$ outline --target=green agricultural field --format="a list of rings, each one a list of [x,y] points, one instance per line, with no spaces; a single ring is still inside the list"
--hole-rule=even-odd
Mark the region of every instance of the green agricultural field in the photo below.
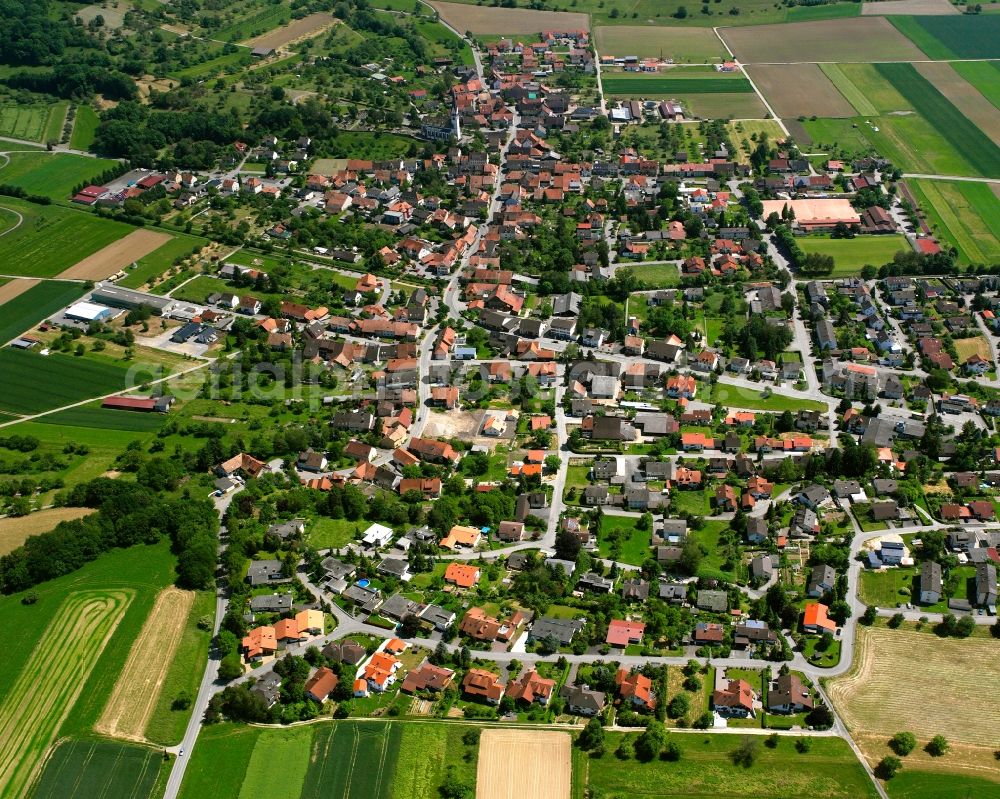
[[[924,180],[908,180],[908,184],[933,231],[958,249],[960,262],[990,264],[1000,257],[1000,200],[988,184]]]
[[[822,70],[860,115],[875,116],[881,113],[912,110],[913,106],[877,71],[874,65],[861,63],[839,64],[820,64]]]
[[[216,799],[241,799],[241,790],[256,742],[261,732],[260,728],[229,724],[205,726],[200,735],[197,747],[191,755],[191,762],[186,770],[179,794],[182,799],[202,799],[207,796]]]
[[[71,303],[84,294],[82,284],[60,281],[43,281],[3,304],[0,314],[0,344],[4,344],[32,328],[51,314]]]
[[[22,796],[33,781],[49,747],[54,743],[67,715],[80,695],[109,638],[116,630],[135,594],[129,588],[71,591],[65,596],[0,705],[0,727],[8,732],[0,743],[0,795]],[[41,693],[37,689],[44,682],[49,689]]]
[[[287,7],[279,6],[273,6],[260,12],[246,16],[228,27],[213,32],[212,35],[215,39],[232,42],[237,42],[252,38],[272,30],[286,24],[290,21],[290,11]]]
[[[129,411],[108,409],[97,406],[82,406],[61,411],[41,417],[37,420],[38,424],[89,428],[99,430],[117,430],[137,432],[156,432],[167,422],[167,416],[159,413],[141,413]]]
[[[801,125],[805,133],[814,145],[828,150],[832,150],[831,155],[835,153],[842,153],[852,155],[863,155],[873,153],[874,149],[869,139],[862,132],[857,119],[819,118],[815,120],[805,120]]]
[[[616,560],[641,567],[651,556],[651,530],[638,530],[636,518],[617,516],[606,514],[602,519],[598,538],[599,552],[602,558],[610,558],[616,543],[620,549],[620,555]]]
[[[1000,61],[991,61],[987,62],[953,62],[952,67],[955,71],[971,84],[995,107],[1000,108]]]
[[[693,94],[728,94],[749,93],[753,90],[748,80],[743,77],[681,77],[654,75],[647,77],[616,73],[603,75],[602,80],[603,89],[606,95],[620,97],[638,97]]]
[[[947,15],[943,16],[893,16],[888,18],[901,32],[909,38],[930,58],[935,60],[1000,58],[1000,17],[975,15]]]
[[[20,213],[24,219],[19,227],[0,237],[0,263],[5,274],[33,277],[54,277],[81,260],[136,229],[131,226],[111,220],[102,219],[84,211],[57,206],[40,206],[10,197],[1,197],[0,207]]]
[[[74,149],[81,150],[88,150],[93,143],[97,127],[99,123],[99,118],[95,110],[90,105],[78,105],[76,110],[73,128],[69,145]]]
[[[253,799],[266,796],[275,799],[297,799],[301,794],[310,759],[313,730],[310,726],[297,728],[263,730],[256,740],[240,791],[240,799]],[[377,793],[369,793],[368,796],[377,796]],[[274,768],[279,762],[282,767]]]
[[[0,168],[0,182],[21,187],[30,194],[46,196],[56,201],[68,201],[74,188],[80,184],[89,182],[117,163],[115,161],[63,153],[10,153],[9,162]]]
[[[220,55],[175,71],[171,73],[171,77],[182,79],[186,78],[200,80],[213,77],[229,70],[233,67],[244,67],[252,63],[253,59],[250,48],[244,47],[237,47],[231,52],[224,52]]]
[[[799,237],[797,241],[804,252],[834,256],[834,272],[836,276],[858,275],[862,266],[868,264],[880,266],[891,261],[897,251],[908,251],[912,249],[903,235],[879,235],[877,236],[859,236],[852,239],[832,239],[827,236],[813,236]]]
[[[0,136],[37,142],[45,142],[51,139],[58,141],[61,134],[62,122],[69,103],[63,102],[46,105],[36,104],[37,105],[21,104],[0,107]]]
[[[948,120],[948,124],[935,127],[942,137],[980,174],[989,177],[1000,177],[1000,148],[974,124],[959,112],[957,108],[910,64],[894,63],[879,63],[876,68],[913,106],[927,120]]]
[[[678,63],[718,62],[728,56],[718,37],[709,29],[687,29],[644,26],[609,26],[596,28],[594,32],[596,48],[600,54],[622,57],[635,55],[640,58],[657,58],[672,59]]]
[[[836,737],[811,739],[810,752],[799,754],[786,738],[774,750],[759,744],[756,762],[749,769],[734,765],[730,755],[744,739],[738,734],[669,734],[668,738],[678,743],[683,750],[679,762],[619,760],[613,755],[622,737],[623,733],[605,733],[605,757],[595,761],[580,757],[574,759],[574,796],[582,796],[585,785],[594,796],[639,796],[649,799],[682,796],[686,799],[785,797],[809,797],[813,799],[873,799],[878,795],[846,742]]]
[[[33,794],[33,799],[91,799],[99,796],[144,799],[151,796],[160,769],[164,762],[160,753],[149,748],[105,740],[69,740],[59,744],[46,764],[40,780]]]
[[[54,353],[44,357],[33,352],[8,349],[0,350],[0,372],[5,375],[3,392],[0,396],[0,409],[23,414],[35,413],[125,389],[128,370],[123,366]]]
[[[890,799],[969,799],[969,797],[983,797],[996,796],[1000,791],[1000,783],[980,778],[947,771],[936,772],[911,770],[904,763],[904,768],[890,781],[886,784]]]
[[[398,724],[343,723],[317,729],[303,798],[340,797],[344,799],[386,799],[393,794],[393,775],[403,733],[402,726]]]
[[[155,278],[163,274],[172,267],[178,258],[182,259],[188,257],[198,248],[206,246],[209,242],[203,238],[186,234],[171,232],[174,238],[142,258],[138,260],[135,267],[128,270],[126,276],[117,284],[125,287],[138,289]]]
[[[197,627],[198,620],[204,616],[213,616],[215,611],[215,594],[210,591],[199,591],[192,606],[172,662],[162,686],[156,707],[148,723],[144,734],[149,741],[166,745],[174,745],[182,740],[190,715],[190,710],[184,711],[175,710],[171,706],[175,698],[185,691],[192,697],[197,695],[204,668],[208,655],[212,636],[210,632]]]
[[[858,128],[871,143],[875,150],[887,158],[903,171],[927,174],[978,176],[982,172],[966,158],[948,139],[941,126],[936,126],[919,113],[902,116],[883,116],[872,119],[857,117]],[[983,136],[977,127],[976,133]]]

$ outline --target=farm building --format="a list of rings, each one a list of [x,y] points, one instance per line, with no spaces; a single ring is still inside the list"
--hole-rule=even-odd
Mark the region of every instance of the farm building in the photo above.
[[[83,301],[74,304],[65,311],[64,316],[68,319],[88,323],[96,321],[104,321],[112,317],[113,313],[112,309],[106,306]]]
[[[102,401],[102,407],[110,409],[127,410],[142,412],[155,412],[166,413],[174,401],[174,397],[166,395],[158,397],[108,397]]]
[[[98,283],[92,293],[91,300],[104,302],[109,306],[131,310],[142,305],[148,306],[154,313],[161,315],[175,303],[169,298],[161,297],[127,289],[108,283]]]

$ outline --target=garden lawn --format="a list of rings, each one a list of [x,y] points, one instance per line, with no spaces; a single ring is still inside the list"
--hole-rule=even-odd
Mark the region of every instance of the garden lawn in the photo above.
[[[764,396],[762,391],[727,384],[719,382],[711,390],[709,401],[714,404],[721,403],[726,407],[734,407],[755,410],[782,412],[786,410],[793,412],[801,410],[817,410],[825,412],[828,408],[827,404],[818,401],[784,396],[780,394],[780,387],[768,396]]]
[[[620,544],[620,554],[617,560],[624,563],[639,566],[645,563],[651,556],[651,531],[637,529],[638,518],[617,516],[605,514],[602,519],[598,542],[600,557],[610,559],[615,540]]]
[[[114,364],[55,353],[44,357],[33,352],[4,349],[0,351],[0,373],[4,374],[4,391],[0,397],[0,409],[25,414],[35,413],[125,389],[128,369]]]
[[[135,230],[132,226],[111,220],[102,219],[88,212],[57,206],[41,206],[10,197],[0,197],[0,207],[16,211],[24,217],[20,226],[0,237],[0,263],[5,274],[33,277],[53,277],[92,254]],[[4,173],[0,169],[0,180]]]
[[[861,571],[860,598],[867,604],[883,608],[890,608],[895,607],[900,603],[910,602],[912,595],[911,591],[915,573],[913,569],[894,568],[879,572],[867,570]]]
[[[833,256],[835,265],[832,277],[858,275],[863,266],[869,264],[877,267],[890,262],[898,251],[909,252],[912,248],[903,235],[878,235],[876,236],[857,236],[852,239],[833,239],[828,236],[804,236],[796,239],[805,253],[816,253]]]
[[[681,760],[673,763],[659,760],[643,763],[633,759],[622,761],[613,756],[623,733],[605,733],[605,756],[599,760],[584,761],[586,770],[574,768],[574,784],[584,779],[593,796],[632,796],[650,799],[682,796],[686,799],[728,799],[774,797],[808,797],[812,799],[873,799],[877,793],[846,742],[836,737],[814,738],[809,753],[799,754],[788,740],[774,750],[763,746],[763,739],[759,739],[758,755],[753,767],[745,768],[732,764],[731,753],[743,742],[743,737],[735,734],[668,734],[668,739],[677,742],[682,749]]]
[[[327,517],[318,517],[307,527],[307,536],[310,546],[319,549],[339,549],[351,541],[359,534],[369,527],[371,523],[364,520],[351,521],[346,519],[335,519]]]
[[[648,288],[666,288],[680,285],[680,271],[678,265],[674,263],[656,264],[640,264],[633,265],[619,265],[619,269],[626,268]]]
[[[47,317],[71,303],[84,294],[83,284],[59,281],[42,281],[3,305],[0,311],[0,346],[29,330]]]
[[[694,515],[705,516],[711,514],[710,495],[707,490],[678,490],[671,491],[670,505],[671,515],[676,515],[684,511]]]
[[[9,163],[0,168],[0,183],[14,185],[22,188],[30,194],[46,196],[58,202],[68,201],[74,188],[83,183],[88,183],[118,162],[106,159],[94,158],[66,153],[32,152],[16,153],[9,153]]]

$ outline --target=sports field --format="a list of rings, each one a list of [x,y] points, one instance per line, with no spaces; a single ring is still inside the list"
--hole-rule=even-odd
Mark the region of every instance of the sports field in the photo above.
[[[599,54],[622,57],[635,55],[640,58],[661,58],[681,63],[715,62],[726,58],[727,54],[721,42],[711,29],[671,28],[656,26],[623,26],[600,26],[594,30],[595,43]]]
[[[30,414],[122,390],[126,387],[127,367],[55,353],[43,357],[34,352],[6,349],[0,350],[0,373],[4,374],[4,390],[0,396],[0,409],[15,413]]]
[[[30,194],[50,197],[55,201],[67,201],[75,187],[81,183],[90,182],[117,162],[107,159],[95,158],[65,153],[33,152],[9,153],[9,163],[0,167],[0,183],[9,184],[21,187]]]
[[[65,599],[0,705],[0,796],[23,796],[35,776],[49,747],[54,741],[64,720],[83,689],[89,675],[134,596],[134,592],[126,589],[106,590],[89,590],[70,593]]]
[[[855,115],[855,110],[817,64],[801,64],[796,66],[778,65],[759,65],[747,69],[749,76],[780,117],[816,116],[835,117],[849,117]]]
[[[880,63],[875,67],[914,107],[926,120],[949,120],[947,125],[938,125],[936,129],[958,154],[968,162],[977,173],[987,177],[1000,177],[1000,147],[967,118],[937,89],[910,64]],[[937,174],[955,174],[947,172]]]
[[[1000,108],[1000,61],[991,61],[987,62],[952,62],[951,67],[970,83],[996,108]]]
[[[938,60],[959,59],[979,59],[1000,58],[1000,16],[990,15],[954,15],[950,16],[899,16],[891,18],[893,24],[918,46],[929,58]]]
[[[51,530],[61,521],[80,518],[94,512],[92,508],[61,507],[40,510],[23,517],[15,517],[9,516],[0,518],[0,555],[7,554],[22,544],[28,536],[40,534]]]
[[[906,758],[904,768],[924,769],[938,772],[951,770],[1000,782],[993,751],[1000,747],[1000,697],[994,692],[981,690],[981,686],[1000,682],[1000,661],[996,656],[996,642],[988,638],[955,639],[938,638],[933,633],[860,627],[858,631],[857,648],[851,672],[830,682],[826,691],[868,759],[874,764],[889,752],[886,741],[897,731],[908,730],[916,735],[919,747]],[[922,746],[937,733],[946,736],[953,748],[945,758],[933,758],[923,752]],[[975,707],[976,724],[969,724],[969,707]]]
[[[33,795],[34,799],[93,799],[97,797],[121,797],[125,799],[146,799],[151,796],[159,770],[164,761],[160,753],[149,748],[109,741],[95,740],[68,740],[59,744],[47,762]]]
[[[865,264],[880,266],[891,261],[897,251],[908,251],[912,249],[903,235],[874,235],[872,236],[858,236],[852,239],[834,239],[824,236],[806,236],[795,239],[805,253],[816,253],[834,256],[834,274],[838,276],[857,275]]]
[[[809,752],[797,753],[792,739],[783,737],[775,749],[760,745],[756,760],[750,769],[734,765],[730,755],[744,741],[740,734],[668,734],[668,740],[678,743],[682,751],[679,762],[670,762],[658,759],[643,763],[635,759],[621,760],[614,755],[624,734],[605,733],[605,755],[595,760],[574,749],[573,796],[582,797],[586,787],[592,796],[619,797],[706,799],[761,799],[765,797],[824,799],[875,799],[877,795],[864,770],[845,741],[835,737],[811,738]]]
[[[989,185],[976,183],[921,180],[910,180],[906,181],[936,235],[956,246],[961,263],[991,263],[1000,257],[1000,200]]]
[[[151,229],[139,229],[97,251],[60,273],[59,277],[67,279],[90,280],[94,281],[103,280],[115,274],[128,266],[153,252],[171,240],[171,236],[164,232]]]
[[[508,799],[515,796],[524,799],[569,799],[571,782],[571,737],[566,731],[488,729],[481,734],[477,776],[476,799]],[[518,768],[511,768],[512,763],[518,764]]]
[[[1,197],[0,207],[12,210],[22,215],[23,221],[18,227],[0,237],[0,261],[3,273],[33,277],[53,277],[100,249],[132,232],[136,228],[119,222],[100,218],[90,213],[54,205],[42,206],[9,197]]]
[[[67,101],[47,105],[37,104],[21,104],[0,106],[0,136],[36,142],[58,141],[61,135],[63,121],[68,105]],[[16,149],[16,145],[4,143],[3,149]]]
[[[565,13],[546,11],[540,11],[524,8],[502,8],[498,6],[477,6],[460,3],[442,2],[435,1],[428,3],[437,11],[442,19],[460,33],[470,32],[474,34],[508,34],[539,33],[545,30],[590,30],[590,21],[586,13]]]
[[[948,63],[942,62],[926,62],[914,65],[917,71],[929,82],[970,121],[992,140],[995,145],[1000,145],[1000,109],[988,102],[984,102],[984,96]],[[1000,86],[1000,72],[995,72],[997,85]]]
[[[736,28],[723,28],[719,31],[742,64],[828,62],[909,61],[922,58],[921,51],[881,17],[857,17],[853,18]]]
[[[50,280],[40,282],[0,305],[0,346],[33,327],[51,314],[64,307],[83,295],[84,289],[83,284]]]
[[[95,732],[112,737],[140,741],[156,706],[195,596],[194,592],[168,587],[160,593],[139,635],[134,643],[123,671],[107,704],[95,727]]]

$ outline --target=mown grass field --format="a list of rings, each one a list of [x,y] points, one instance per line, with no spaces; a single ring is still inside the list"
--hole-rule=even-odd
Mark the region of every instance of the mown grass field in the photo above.
[[[988,185],[975,183],[921,180],[907,180],[908,184],[933,231],[942,238],[957,247],[961,263],[991,263],[1000,257],[1000,200]]]
[[[600,54],[622,57],[635,55],[640,58],[657,58],[672,59],[678,63],[714,62],[725,58],[727,54],[718,37],[709,29],[688,29],[622,25],[597,28],[594,33],[596,47]]]
[[[73,129],[70,140],[70,145],[73,149],[82,150],[88,150],[93,143],[97,127],[99,123],[99,118],[96,111],[90,105],[79,105],[76,109]]]
[[[602,81],[605,95],[621,97],[636,97],[690,94],[722,93],[733,94],[753,91],[749,81],[742,77],[711,77],[700,74],[692,77],[682,77],[655,75],[642,77],[631,74],[616,74],[604,74]]]
[[[256,740],[239,793],[240,799],[252,799],[263,796],[292,799],[301,795],[304,782],[310,759],[310,747],[313,736],[313,728],[264,729]],[[280,768],[274,767],[280,763]]]
[[[67,101],[51,104],[20,104],[0,107],[0,136],[39,142],[45,142],[51,139],[58,141],[64,116],[68,105]]]
[[[726,384],[719,381],[714,387],[707,401],[714,403],[721,403],[726,406],[756,410],[780,412],[787,410],[794,412],[801,410],[814,410],[827,411],[827,405],[818,401],[785,396],[776,391],[765,397],[762,391]],[[702,399],[700,388],[698,399]]]
[[[7,554],[23,544],[29,536],[47,532],[52,529],[61,521],[81,518],[92,513],[93,509],[83,508],[59,507],[42,509],[23,517],[6,516],[0,519],[0,555]]]
[[[867,264],[880,266],[891,261],[897,251],[908,251],[912,249],[903,235],[878,235],[876,236],[859,236],[852,239],[833,239],[827,236],[806,236],[796,239],[805,253],[816,253],[834,256],[834,272],[836,276],[859,274],[861,267]]]
[[[638,566],[643,565],[651,556],[651,530],[638,530],[635,518],[606,515],[602,519],[600,531],[598,535],[598,544],[601,557],[609,559],[613,546],[613,539],[617,539],[620,543],[620,561],[626,563]]]
[[[134,591],[127,589],[94,589],[70,592],[63,600],[0,705],[0,763],[0,795],[22,796],[35,777],[48,749],[56,739],[63,721],[75,702],[109,639],[117,627],[134,596]],[[37,690],[44,683],[46,691]]]
[[[167,417],[157,413],[150,414],[108,409],[97,406],[80,406],[41,417],[37,420],[37,424],[56,426],[67,426],[89,428],[97,430],[113,430],[137,432],[156,432],[167,422]]]
[[[0,313],[0,344],[4,344],[33,327],[50,315],[64,307],[84,294],[83,284],[59,281],[43,281],[2,305]]]
[[[810,752],[799,754],[790,739],[783,739],[775,749],[760,746],[757,761],[748,769],[734,765],[729,755],[744,740],[739,734],[667,734],[682,747],[682,756],[678,762],[618,760],[614,755],[623,733],[607,733],[605,737],[606,755],[594,761],[576,750],[574,754],[574,797],[582,796],[584,787],[589,788],[591,795],[611,797],[683,797],[687,799],[785,797],[809,797],[813,799],[861,799],[878,796],[845,740],[833,737],[811,739]]]
[[[951,65],[954,70],[977,89],[994,107],[1000,108],[1000,61],[977,62],[953,62]]]
[[[680,285],[680,272],[677,264],[669,263],[667,264],[645,264],[630,265],[626,268],[649,288],[665,288]]]
[[[911,770],[904,764],[904,769],[886,785],[890,799],[970,799],[970,797],[989,797],[997,795],[1000,790],[1000,783],[984,779],[956,773],[940,773],[918,770]]]
[[[30,194],[46,196],[56,201],[65,201],[69,199],[72,191],[78,184],[90,181],[116,163],[108,159],[101,159],[65,153],[10,153],[8,163],[0,168],[0,182],[21,187]]]
[[[41,778],[33,795],[34,799],[92,799],[96,797],[126,797],[130,799],[144,799],[151,796],[158,773],[164,761],[160,753],[146,747],[104,740],[68,740],[58,745],[47,762]]]
[[[873,116],[883,113],[898,111],[912,110],[912,105],[885,79],[880,75],[872,64],[836,64],[831,63],[819,65],[822,70],[860,115]]]
[[[945,16],[903,16],[891,17],[892,24],[916,44],[929,58],[938,60],[961,59],[979,59],[1000,58],[1000,17],[989,15],[949,15]]]
[[[1000,698],[994,692],[982,691],[980,687],[1000,681],[1000,662],[996,657],[996,641],[990,638],[942,639],[929,632],[862,627],[858,629],[857,648],[851,671],[829,683],[826,691],[870,763],[876,763],[889,752],[886,741],[897,731],[909,730],[918,738],[918,748],[905,759],[904,770],[951,771],[997,780],[996,761],[992,755],[1000,739]],[[921,749],[937,733],[946,736],[953,749],[943,758],[932,758]],[[969,724],[969,708],[975,708],[976,724]]]
[[[86,212],[54,205],[42,206],[9,197],[2,197],[0,206],[20,213],[24,219],[19,227],[0,237],[0,261],[4,273],[32,277],[54,277],[81,260],[133,231],[133,227],[116,221],[103,219]]]
[[[43,357],[33,352],[4,349],[0,351],[0,370],[5,376],[5,390],[0,398],[0,409],[23,414],[30,414],[124,389],[128,372],[126,368],[109,363],[55,353]]]
[[[966,117],[939,91],[910,64],[897,64],[879,63],[876,68],[914,107],[927,120],[948,120],[948,124],[937,124],[936,129],[958,154],[963,158],[983,177],[1000,177],[1000,148],[981,130]]]

